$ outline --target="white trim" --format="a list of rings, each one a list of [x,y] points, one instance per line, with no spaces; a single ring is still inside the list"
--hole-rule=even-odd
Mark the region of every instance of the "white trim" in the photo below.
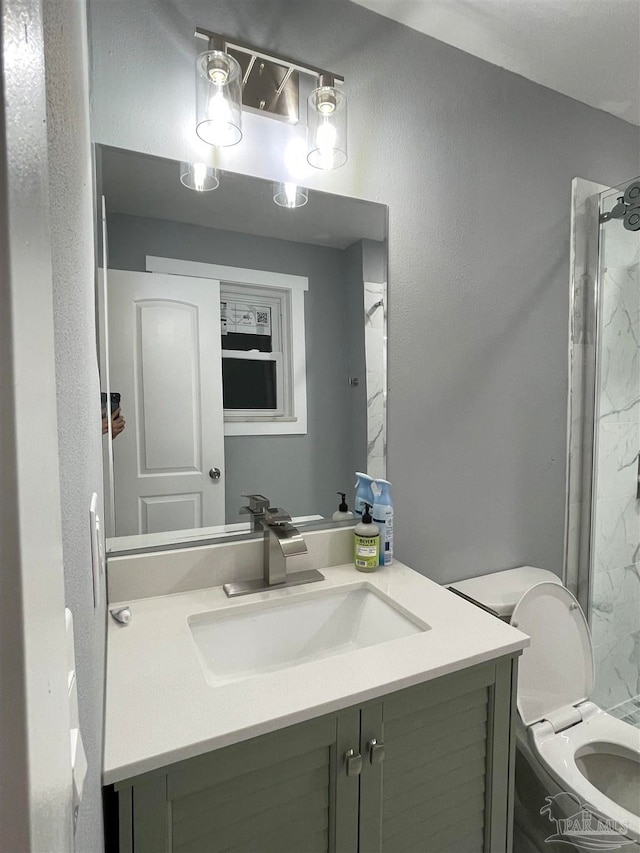
[[[309,290],[308,277],[258,270],[153,256],[146,256],[146,271],[216,279],[229,282],[253,284],[295,291],[305,291]]]
[[[103,254],[103,267],[98,269],[98,287],[102,302],[102,312],[98,312],[102,326],[99,337],[100,347],[100,378],[104,378],[105,390],[107,397],[108,439],[103,444],[103,472],[106,468],[108,476],[108,500],[105,504],[105,518],[106,536],[112,536],[115,531],[115,491],[112,424],[110,400],[111,387],[110,376],[110,358],[109,341],[107,332],[109,328],[108,297],[108,235],[105,196],[101,195],[101,218]]]
[[[309,288],[308,277],[273,272],[153,256],[146,256],[146,271],[215,279],[223,282],[255,285],[289,291],[291,296],[290,335],[292,367],[293,417],[236,422],[225,420],[224,429],[225,436],[307,434],[306,344],[305,339],[304,294]]]

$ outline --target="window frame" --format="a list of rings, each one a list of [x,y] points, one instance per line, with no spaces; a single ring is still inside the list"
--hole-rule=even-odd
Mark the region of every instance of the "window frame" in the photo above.
[[[272,361],[276,363],[276,380],[277,402],[276,408],[272,410],[244,409],[223,409],[225,422],[259,422],[276,418],[283,419],[292,417],[293,399],[292,378],[293,368],[289,335],[285,332],[290,324],[290,300],[286,297],[289,292],[281,289],[260,287],[253,285],[220,281],[220,303],[233,301],[246,302],[271,309],[271,338],[273,349],[270,353],[221,349],[221,359],[232,358],[237,360]]]

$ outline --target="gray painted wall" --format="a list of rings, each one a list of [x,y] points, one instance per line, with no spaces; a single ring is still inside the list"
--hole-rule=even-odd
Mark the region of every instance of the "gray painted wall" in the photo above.
[[[47,128],[49,144],[50,220],[52,247],[53,297],[60,489],[66,603],[74,617],[80,726],[88,762],[88,768],[75,836],[76,850],[84,852],[103,850],[101,784],[105,634],[105,588],[101,593],[101,607],[94,609],[91,567],[89,512],[91,494],[98,493],[102,517],[102,493],[101,434],[98,369],[95,344],[93,186],[89,124],[88,67],[85,0],[48,0],[43,4],[46,41],[47,101]]]
[[[225,437],[226,499],[227,522],[242,520],[237,511],[246,502],[240,495],[255,492],[267,494],[274,503],[297,515],[317,513],[329,516],[338,506],[336,491],[352,489],[356,467],[354,447],[359,449],[357,460],[366,459],[366,399],[347,383],[351,368],[348,357],[353,340],[361,349],[361,366],[364,362],[363,316],[359,311],[360,329],[354,332],[350,307],[354,297],[362,307],[362,264],[356,277],[348,275],[348,251],[206,228],[188,224],[112,213],[108,218],[109,266],[117,269],[146,270],[146,254],[306,276],[309,280],[309,290],[305,297],[305,321],[307,352],[308,435]],[[359,418],[345,417],[355,394],[358,398]],[[355,436],[356,423],[360,428]]]
[[[364,281],[375,283],[383,283],[387,281],[387,243],[366,239],[362,241],[363,271],[363,277]]]
[[[303,177],[310,186],[387,203],[390,207],[389,382],[389,474],[396,491],[396,556],[440,582],[526,563],[560,571],[562,565],[565,480],[570,181],[576,175],[614,185],[638,173],[639,129],[345,1],[266,0],[91,0],[95,140],[180,160],[202,156],[194,132],[194,26],[202,26],[345,74],[349,103],[349,163],[337,172]],[[224,167],[272,179],[291,176],[293,167],[285,162],[287,144],[304,132],[260,116],[245,116],[243,142],[218,158]]]

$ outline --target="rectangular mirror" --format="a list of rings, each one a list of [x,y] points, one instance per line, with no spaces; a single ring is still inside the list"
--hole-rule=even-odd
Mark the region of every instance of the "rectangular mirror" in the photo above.
[[[354,472],[361,469],[376,477],[385,477],[386,390],[387,209],[384,205],[303,189],[308,201],[301,207],[278,206],[273,196],[288,204],[301,189],[228,172],[216,171],[212,191],[190,189],[185,183],[205,184],[208,173],[167,159],[101,146],[96,152],[102,244],[97,294],[104,441],[105,507],[108,549],[112,552],[162,546],[249,531],[244,495],[260,493],[300,522],[331,518],[344,491],[352,504]]]

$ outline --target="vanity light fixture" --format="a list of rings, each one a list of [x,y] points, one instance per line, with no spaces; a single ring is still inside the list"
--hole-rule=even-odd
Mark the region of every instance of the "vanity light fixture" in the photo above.
[[[319,86],[310,95],[308,101],[308,148],[307,161],[316,168],[326,170],[341,167],[347,161],[347,108],[346,97],[342,91],[336,87],[333,76],[322,74],[319,79]]]
[[[309,194],[307,188],[301,187],[291,182],[273,183],[273,199],[276,205],[288,209],[293,209],[302,207],[308,203]]]
[[[192,190],[200,192],[205,192],[215,190],[220,184],[216,169],[203,163],[194,163],[182,162],[180,166],[180,181],[182,185]]]
[[[226,147],[237,144],[242,139],[242,72],[238,61],[226,51],[223,40],[218,36],[208,34],[208,50],[199,55],[196,62],[196,133],[205,142],[214,146]]]
[[[341,87],[344,77],[275,54],[269,55],[255,48],[197,27],[195,37],[207,40],[207,50],[199,55],[196,62],[196,132],[201,139],[214,146],[236,145],[242,138],[242,110],[262,114],[295,125],[300,122],[299,105],[301,77],[311,80],[314,87],[307,101],[307,161],[318,169],[333,169],[341,166],[347,161],[347,99]]]

